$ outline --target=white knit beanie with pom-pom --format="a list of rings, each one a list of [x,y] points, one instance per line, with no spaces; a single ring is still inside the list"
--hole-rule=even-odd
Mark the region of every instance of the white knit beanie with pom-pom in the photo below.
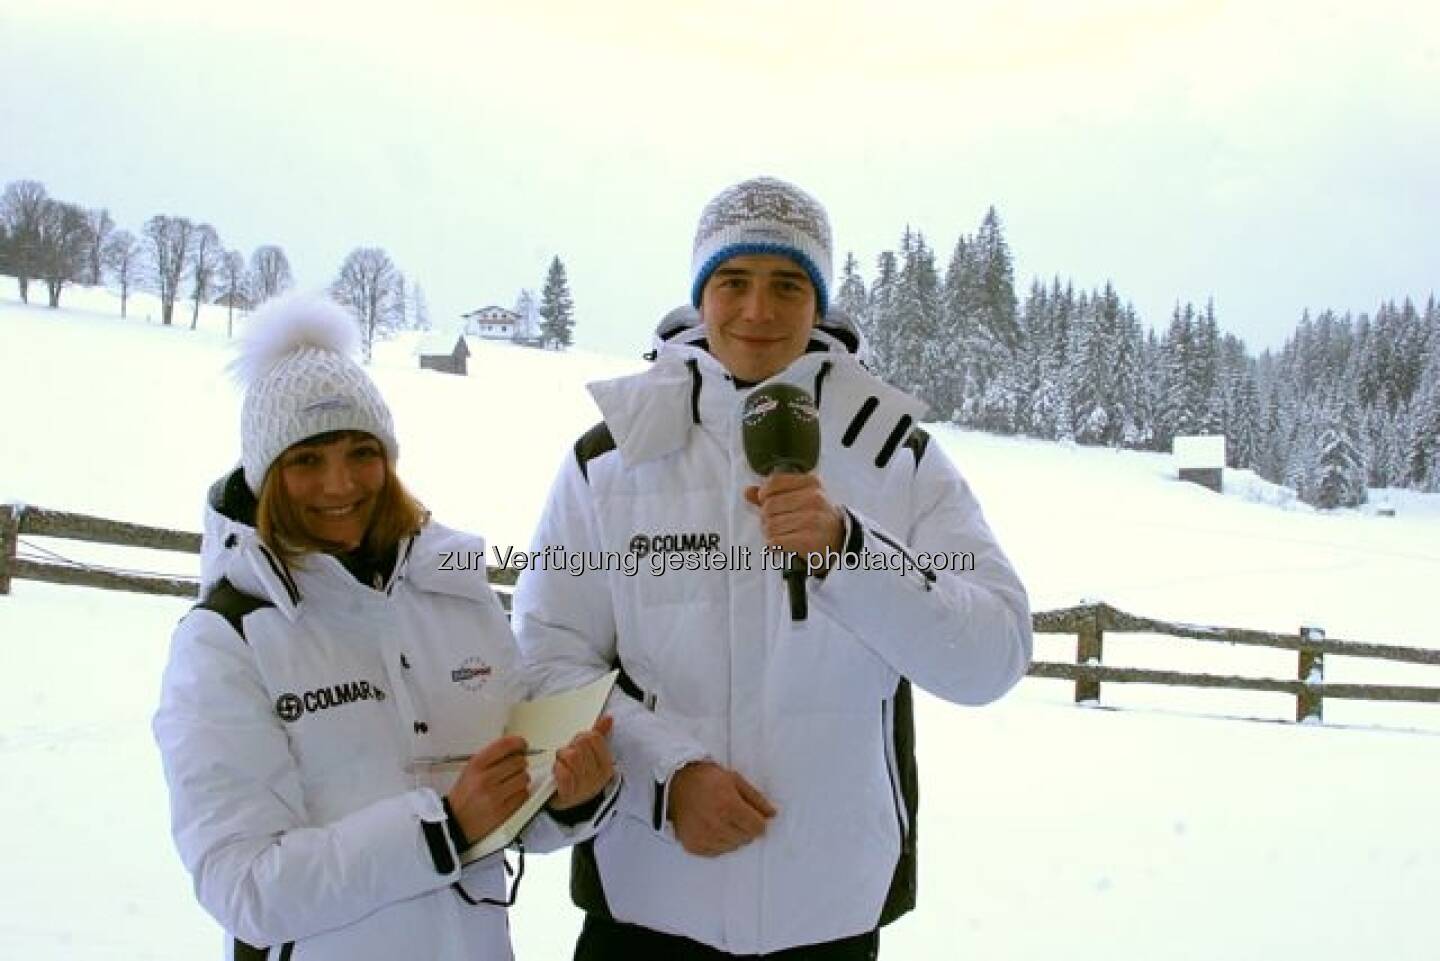
[[[247,486],[258,495],[268,469],[284,450],[299,441],[332,431],[352,430],[367,432],[381,441],[391,461],[399,456],[391,414],[374,383],[352,358],[360,345],[357,321],[342,307],[321,295],[287,294],[263,304],[252,316],[230,369],[244,390],[241,418],[242,465]]]

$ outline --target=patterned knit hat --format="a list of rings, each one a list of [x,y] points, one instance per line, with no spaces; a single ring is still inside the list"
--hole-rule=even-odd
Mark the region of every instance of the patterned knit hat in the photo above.
[[[832,236],[827,214],[819,202],[798,187],[775,178],[759,177],[731,186],[712,199],[702,213],[695,236],[692,260],[692,304],[699,308],[704,285],[716,268],[731,257],[758,254],[776,254],[792,258],[806,271],[814,287],[821,315],[827,310],[832,274]]]
[[[245,391],[241,416],[242,465],[247,486],[258,495],[269,467],[291,445],[317,435],[340,430],[364,431],[378,438],[392,461],[398,454],[391,413],[372,380],[352,358],[360,344],[356,319],[330,299],[318,295],[292,294],[273,299],[255,311],[230,369]]]

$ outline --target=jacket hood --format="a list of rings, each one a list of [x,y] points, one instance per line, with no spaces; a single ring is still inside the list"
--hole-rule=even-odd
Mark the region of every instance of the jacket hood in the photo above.
[[[290,569],[260,542],[255,527],[257,500],[245,482],[242,468],[238,466],[212,484],[207,495],[201,549],[201,598],[223,577],[242,592],[267,599],[289,617],[296,617],[308,586],[336,580],[348,586],[352,578],[334,558],[318,555],[315,564]],[[484,575],[477,577],[472,564],[441,564],[443,557],[486,558],[486,542],[481,537],[427,520],[418,535],[402,542],[392,577],[404,576],[419,590],[477,599],[492,591]]]
[[[807,352],[837,352],[853,354],[866,369],[872,367],[872,356],[867,341],[852,318],[842,310],[832,306],[812,332]],[[654,361],[667,343],[689,343],[708,350],[705,329],[698,310],[691,306],[685,305],[667,312],[657,324],[652,337],[652,350],[644,356],[648,359]]]
[[[734,420],[748,391],[740,390],[722,364],[709,352],[705,329],[693,308],[679,308],[667,314],[656,330],[656,349],[650,356],[654,365],[641,373],[587,384],[623,460],[631,465],[669,454],[683,447],[691,430],[705,425],[715,430]],[[834,311],[824,324],[813,328],[806,352],[765,382],[790,382],[811,392],[821,413],[822,429],[843,433],[862,407],[869,408],[860,421],[894,424],[918,422],[928,407],[921,401],[881,381],[871,373],[861,357],[866,348],[862,337],[842,311]]]
[[[257,502],[245,481],[242,467],[237,466],[212,484],[206,497],[201,548],[200,593],[202,597],[227,573],[227,552],[247,536],[254,533]]]

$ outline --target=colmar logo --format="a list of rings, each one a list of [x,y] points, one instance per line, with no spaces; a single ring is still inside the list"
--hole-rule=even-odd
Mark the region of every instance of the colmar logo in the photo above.
[[[629,542],[629,552],[642,558],[651,553],[671,553],[714,552],[719,551],[720,537],[718,532],[697,531],[690,533],[657,533],[648,535],[641,533],[634,534]]]
[[[361,701],[374,700],[383,702],[386,698],[385,692],[377,686],[363,680],[335,684],[300,694],[284,693],[277,698],[275,708],[278,716],[288,724],[297,721],[307,712],[312,713]]]

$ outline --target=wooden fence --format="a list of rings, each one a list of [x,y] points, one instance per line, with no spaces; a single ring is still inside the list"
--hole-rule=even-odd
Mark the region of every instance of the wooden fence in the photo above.
[[[1099,703],[1102,683],[1135,683],[1282,693],[1294,697],[1296,721],[1322,721],[1324,700],[1339,699],[1391,702],[1440,703],[1440,687],[1338,683],[1324,681],[1325,656],[1339,656],[1440,667],[1440,650],[1326,638],[1322,629],[1303,627],[1293,634],[1177,623],[1133,615],[1099,603],[1033,614],[1035,633],[1072,635],[1077,638],[1075,663],[1037,661],[1030,667],[1029,676],[1072,681],[1076,703]],[[29,535],[199,554],[200,535],[27,506],[0,504],[0,595],[8,594],[13,578],[194,598],[198,591],[198,579],[117,570],[55,559],[47,560],[19,556],[20,536]],[[1104,638],[1107,633],[1148,633],[1215,643],[1296,651],[1298,665],[1293,679],[1204,674],[1103,665]],[[507,608],[516,570],[490,567],[487,572]]]

